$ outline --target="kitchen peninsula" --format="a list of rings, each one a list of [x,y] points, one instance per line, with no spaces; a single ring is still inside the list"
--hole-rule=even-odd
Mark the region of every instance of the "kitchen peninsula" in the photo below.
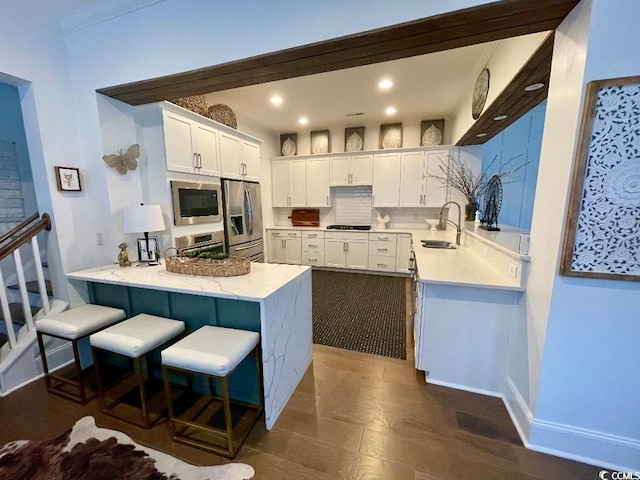
[[[115,264],[69,273],[67,278],[77,281],[76,287],[80,292],[85,287],[91,303],[124,308],[129,317],[142,312],[185,321],[188,333],[206,324],[260,331],[261,338],[264,391],[265,420],[267,430],[272,427],[311,362],[312,348],[311,268],[304,266],[252,263],[250,274],[233,277],[210,277],[185,275],[168,272],[163,265],[122,268]],[[231,395],[245,400],[256,394],[244,385],[254,385],[247,378],[255,378],[255,362],[247,361],[240,365],[236,381],[230,381]]]

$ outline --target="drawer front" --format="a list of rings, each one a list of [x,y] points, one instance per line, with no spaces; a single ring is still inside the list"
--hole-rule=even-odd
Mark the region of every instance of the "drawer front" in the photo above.
[[[396,256],[396,243],[388,241],[369,241],[369,256]]]
[[[325,237],[325,232],[323,231],[302,231],[302,238],[307,238],[311,239],[315,238],[324,239]]]
[[[369,258],[369,264],[368,266],[369,270],[391,272],[395,272],[396,262],[394,257],[370,255]]]
[[[270,230],[268,235],[272,238],[301,238],[301,232],[297,230]]]
[[[317,252],[324,253],[324,239],[304,238],[302,240],[302,247],[303,251],[308,252]]]
[[[369,240],[372,241],[378,241],[391,242],[395,243],[397,238],[397,234],[391,233],[369,233]]]
[[[324,253],[308,252],[302,252],[302,264],[312,266],[318,266],[320,267],[325,266],[325,262]]]
[[[357,240],[368,240],[368,233],[364,232],[358,232],[348,231],[350,232],[342,231],[327,231],[324,238],[327,239]]]

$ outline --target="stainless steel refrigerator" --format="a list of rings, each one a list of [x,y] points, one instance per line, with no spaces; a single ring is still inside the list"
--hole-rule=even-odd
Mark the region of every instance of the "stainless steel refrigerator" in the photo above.
[[[222,180],[223,191],[226,252],[231,256],[250,257],[252,262],[264,262],[263,232],[260,185],[256,183],[233,180]]]

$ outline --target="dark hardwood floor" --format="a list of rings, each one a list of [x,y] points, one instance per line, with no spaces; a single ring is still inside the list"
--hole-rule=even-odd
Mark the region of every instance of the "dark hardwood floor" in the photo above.
[[[527,450],[523,446],[500,399],[425,384],[424,376],[414,370],[412,346],[409,341],[407,360],[398,360],[314,344],[313,362],[272,430],[266,431],[263,423],[258,423],[234,460],[251,464],[256,470],[256,479],[283,480],[376,479],[385,480],[544,479],[577,480],[598,478],[599,468]],[[199,465],[212,465],[228,462],[224,458],[171,442],[166,421],[148,431],[128,425],[100,413],[97,400],[84,407],[45,392],[44,382],[39,380],[0,400],[0,445],[15,439],[47,439],[67,431],[81,416],[94,415],[99,426],[121,430],[139,442]]]

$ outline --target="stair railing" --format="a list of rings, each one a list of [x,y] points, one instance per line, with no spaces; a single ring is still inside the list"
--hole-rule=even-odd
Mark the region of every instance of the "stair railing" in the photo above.
[[[51,229],[51,220],[48,214],[44,213],[40,219],[37,212],[19,224],[0,238],[0,261],[13,253],[15,263],[26,326],[30,332],[35,328],[30,306],[22,261],[19,248],[23,245],[31,241],[36,267],[37,283],[45,314],[50,313],[50,305],[40,257],[40,252],[36,235],[42,231]],[[15,347],[17,342],[13,327],[7,292],[3,276],[0,271],[0,302],[3,313],[7,331],[7,337],[11,348]]]

